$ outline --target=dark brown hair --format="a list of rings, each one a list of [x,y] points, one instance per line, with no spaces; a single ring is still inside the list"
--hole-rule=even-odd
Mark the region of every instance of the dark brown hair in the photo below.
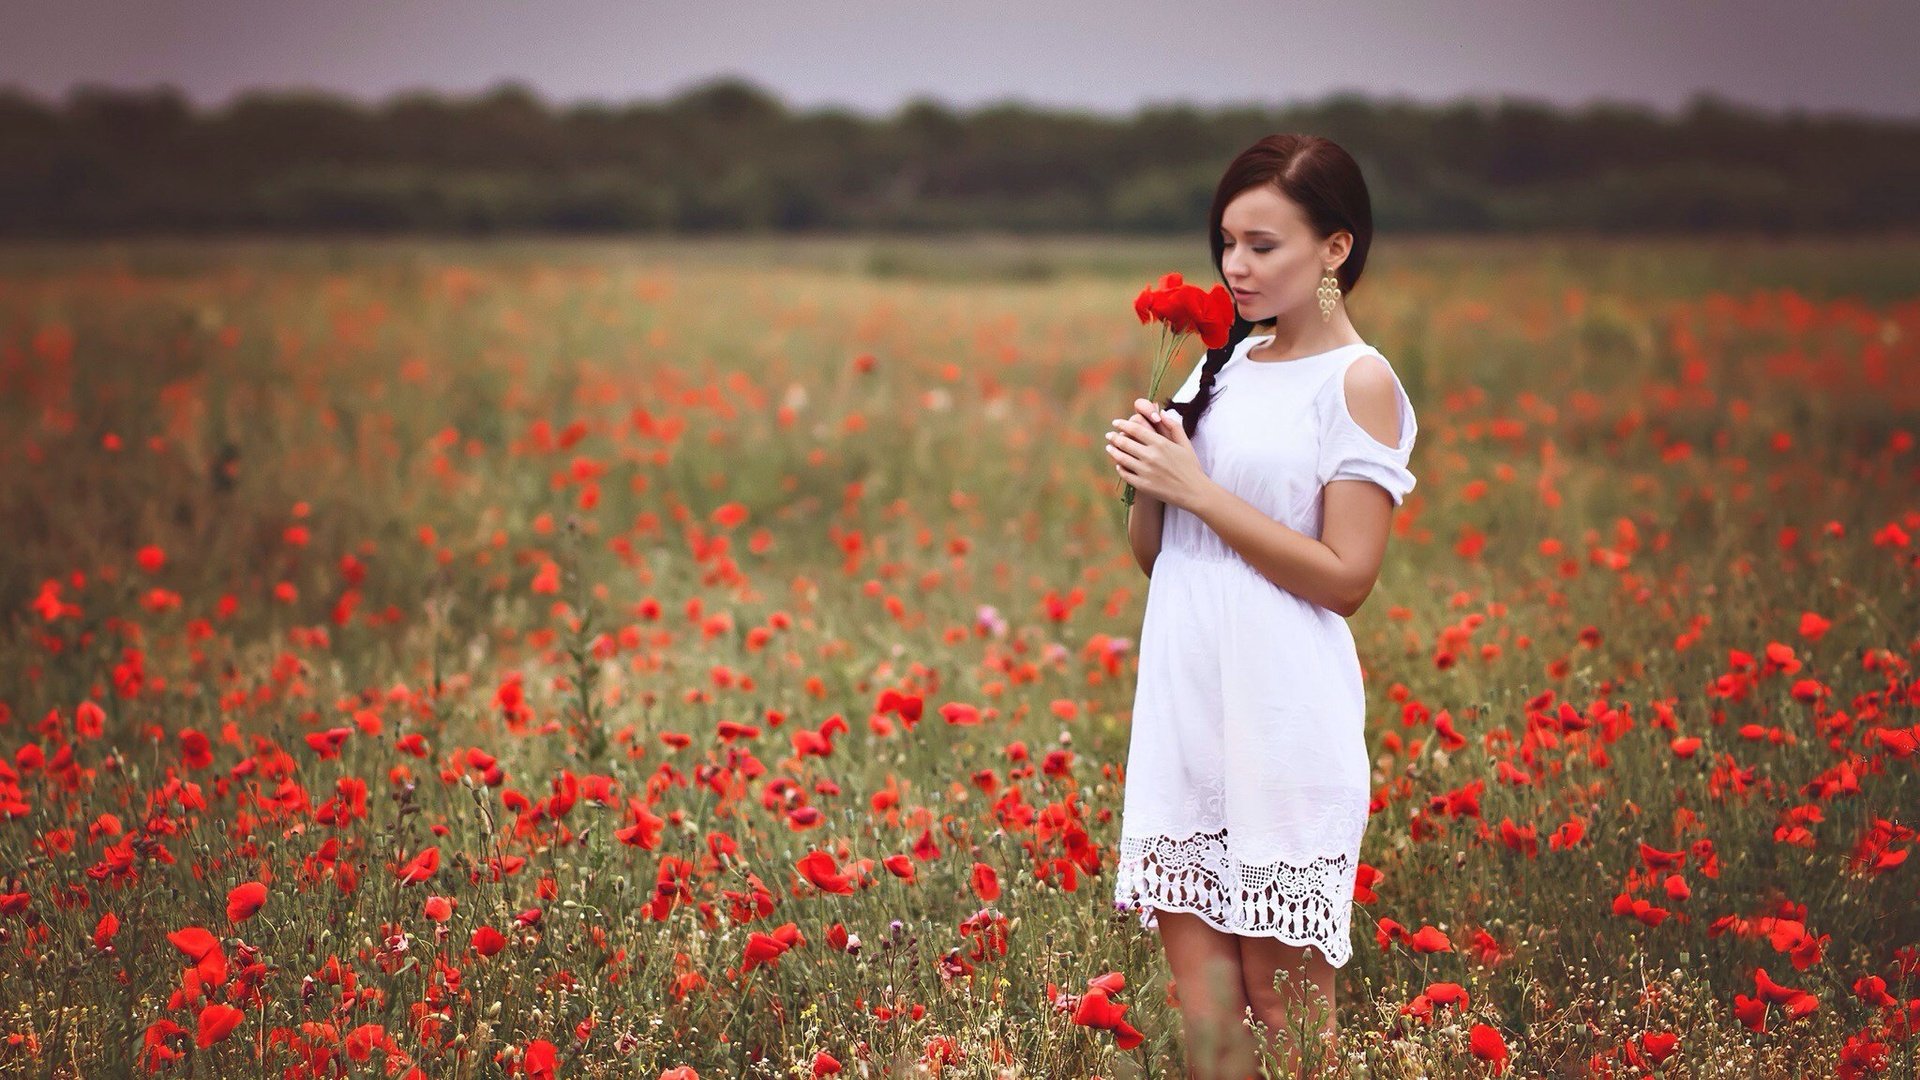
[[[1373,232],[1370,197],[1359,166],[1343,148],[1326,138],[1307,134],[1284,133],[1266,136],[1239,154],[1227,168],[1218,185],[1211,204],[1208,237],[1216,277],[1224,282],[1222,224],[1225,208],[1245,190],[1267,184],[1301,207],[1315,234],[1322,240],[1343,229],[1354,236],[1349,255],[1335,273],[1343,294],[1352,292],[1363,272]],[[1206,353],[1195,398],[1189,403],[1160,402],[1160,407],[1177,407],[1189,439],[1213,400],[1216,374],[1255,326],[1236,312],[1227,345]]]

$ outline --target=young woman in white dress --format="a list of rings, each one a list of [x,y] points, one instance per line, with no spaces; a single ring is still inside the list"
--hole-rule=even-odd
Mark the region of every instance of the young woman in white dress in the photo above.
[[[1138,494],[1128,520],[1130,545],[1149,582],[1127,772],[1115,903],[1158,931],[1178,990],[1191,1078],[1251,1076],[1257,1051],[1252,1019],[1272,1031],[1269,1049],[1293,1071],[1306,1059],[1299,1037],[1334,1038],[1334,973],[1349,960],[1351,907],[1371,789],[1360,666],[1346,622],[1375,587],[1395,510],[1415,482],[1407,467],[1417,428],[1411,403],[1392,366],[1357,333],[1342,301],[1360,279],[1372,237],[1370,201],[1359,167],[1340,146],[1316,136],[1284,134],[1261,139],[1230,163],[1212,199],[1210,244],[1217,273],[1233,292],[1237,316],[1226,347],[1211,351],[1168,402],[1141,400],[1107,435],[1110,460]]]

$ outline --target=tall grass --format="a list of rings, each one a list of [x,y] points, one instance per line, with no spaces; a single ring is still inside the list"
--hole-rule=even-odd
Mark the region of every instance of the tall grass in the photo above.
[[[1158,942],[1109,903],[1142,594],[1099,435],[1144,387],[1148,343],[1127,305],[1150,274],[1209,272],[1200,244],[880,238],[835,241],[143,244],[16,247],[0,253],[0,596],[7,618],[0,679],[0,1064],[17,1075],[542,1075],[736,1076],[845,1075],[1160,1076],[1179,1073],[1183,1049]],[[1353,622],[1367,676],[1376,794],[1352,961],[1340,971],[1341,1046],[1324,1075],[1648,1075],[1696,1076],[1915,1075],[1920,1006],[1915,693],[1920,282],[1912,244],[1625,243],[1567,236],[1534,242],[1382,239],[1351,311],[1414,394],[1423,432],[1378,587]],[[1138,1047],[1073,1018],[1074,996],[1116,971]],[[230,893],[263,882],[264,906],[229,913]]]

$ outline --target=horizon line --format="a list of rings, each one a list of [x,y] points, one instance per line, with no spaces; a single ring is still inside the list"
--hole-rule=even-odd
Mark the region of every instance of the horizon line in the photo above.
[[[1680,105],[1660,105],[1645,101],[1598,95],[1571,104],[1522,90],[1465,92],[1446,97],[1424,97],[1403,91],[1383,92],[1341,88],[1289,98],[1244,98],[1205,102],[1180,98],[1149,98],[1129,109],[1114,110],[1045,101],[1013,92],[964,104],[926,90],[912,93],[882,111],[829,100],[801,106],[787,95],[741,74],[721,73],[683,82],[678,88],[652,95],[552,95],[525,78],[505,76],[467,90],[424,85],[371,93],[313,84],[260,85],[233,90],[220,99],[202,99],[167,79],[134,84],[79,78],[53,94],[10,81],[0,81],[0,95],[12,95],[54,110],[65,108],[89,93],[179,97],[197,112],[222,112],[250,100],[278,98],[324,98],[375,109],[424,98],[464,105],[504,95],[527,97],[547,108],[563,111],[664,106],[717,89],[742,88],[768,98],[794,116],[852,115],[871,120],[889,120],[912,108],[930,106],[961,116],[1007,109],[1124,119],[1150,112],[1184,108],[1202,112],[1309,109],[1354,99],[1378,106],[1410,105],[1419,108],[1536,109],[1571,115],[1596,112],[1637,112],[1665,121],[1679,120],[1707,106],[1774,120],[1826,120],[1907,123],[1920,122],[1920,113],[1883,112],[1855,106],[1766,105],[1738,99],[1719,90],[1697,89]]]

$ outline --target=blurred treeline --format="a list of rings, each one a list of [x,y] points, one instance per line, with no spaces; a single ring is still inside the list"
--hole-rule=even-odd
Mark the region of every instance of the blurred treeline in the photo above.
[[[1118,117],[1002,104],[962,112],[922,98],[883,118],[832,109],[794,111],[756,85],[728,77],[662,101],[554,106],[518,84],[463,98],[408,93],[374,104],[313,93],[253,92],[218,108],[197,108],[175,90],[76,89],[58,103],[0,89],[0,233],[18,236],[158,232],[609,232],[1019,230],[1182,233],[1203,225],[1215,182],[1234,153],[1275,131],[1319,132],[1345,145],[1366,170],[1380,229],[1468,232],[1547,228],[1617,232],[1851,232],[1912,227],[1920,218],[1920,121],[1754,111],[1703,95],[1675,115],[1620,104],[1571,110],[1515,100],[1430,105],[1342,96],[1278,108],[1155,106]]]

